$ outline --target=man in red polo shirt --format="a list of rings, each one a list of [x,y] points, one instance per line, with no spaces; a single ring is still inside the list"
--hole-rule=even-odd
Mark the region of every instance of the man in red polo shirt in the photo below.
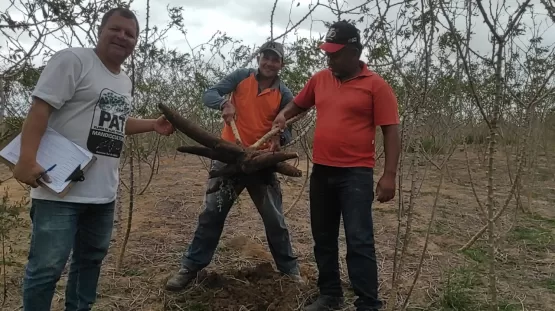
[[[313,167],[310,179],[310,213],[315,257],[319,271],[318,285],[320,293],[319,298],[304,310],[311,311],[337,309],[343,306],[343,292],[341,286],[338,259],[338,239],[341,214],[343,218],[347,245],[347,262],[350,281],[357,297],[355,304],[358,311],[379,310],[382,304],[378,297],[378,275],[374,243],[372,213],[371,209],[374,198],[373,183],[373,170],[375,162],[375,136],[376,126],[380,126],[384,137],[385,159],[385,170],[375,189],[378,202],[388,202],[395,196],[395,181],[400,148],[398,129],[399,120],[397,101],[392,89],[378,74],[369,70],[364,62],[360,61],[362,48],[358,29],[344,20],[331,25],[325,41],[320,47],[327,54],[329,67],[314,74],[301,91],[278,115],[274,121],[274,127],[284,128],[285,120],[316,106],[316,125],[313,144]]]

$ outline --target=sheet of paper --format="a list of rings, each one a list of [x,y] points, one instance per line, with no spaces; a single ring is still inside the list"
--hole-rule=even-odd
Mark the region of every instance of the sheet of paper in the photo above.
[[[55,164],[55,168],[48,172],[51,182],[46,185],[58,193],[62,192],[63,190],[70,182],[65,182],[66,179],[80,164],[83,168],[92,158],[92,154],[88,151],[75,144],[52,129],[48,127],[40,143],[37,155],[37,161],[44,169],[48,169]],[[0,151],[0,155],[14,164],[18,162],[21,143],[21,137],[19,134],[15,139],[10,142],[4,149]]]

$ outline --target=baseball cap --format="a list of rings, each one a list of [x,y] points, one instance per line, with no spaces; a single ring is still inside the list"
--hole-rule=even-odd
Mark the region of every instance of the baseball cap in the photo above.
[[[325,43],[321,44],[319,48],[329,53],[334,53],[338,51],[348,44],[352,44],[361,47],[359,30],[355,26],[344,20],[342,21],[338,21],[331,25],[326,35]]]
[[[277,42],[269,41],[265,43],[260,47],[259,52],[263,52],[269,50],[270,50],[278,54],[278,56],[282,58],[283,60],[284,54],[284,49],[283,45]]]

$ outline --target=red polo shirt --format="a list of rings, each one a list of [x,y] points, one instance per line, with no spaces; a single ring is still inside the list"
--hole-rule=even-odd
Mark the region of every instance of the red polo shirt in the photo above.
[[[314,74],[294,100],[296,105],[303,108],[309,108],[315,105],[316,111],[316,121],[313,145],[313,162],[317,164],[339,167],[375,167],[375,138],[376,126],[391,125],[400,123],[396,96],[388,83],[381,77],[368,69],[366,64],[361,62],[361,71],[358,76],[342,82],[332,74],[331,70],[325,69]]]

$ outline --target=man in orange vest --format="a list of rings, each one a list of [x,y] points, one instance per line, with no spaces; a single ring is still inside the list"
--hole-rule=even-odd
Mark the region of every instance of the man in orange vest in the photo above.
[[[182,258],[181,269],[168,280],[166,289],[172,291],[182,290],[196,277],[198,272],[210,263],[220,238],[228,212],[241,192],[246,188],[259,212],[263,221],[270,250],[279,271],[290,276],[297,282],[302,282],[297,260],[293,253],[289,234],[283,213],[281,189],[275,173],[260,173],[240,180],[225,178],[222,184],[227,187],[205,196],[205,210],[199,216],[198,225],[191,243]],[[235,143],[235,138],[229,122],[235,120],[242,143],[247,146],[251,145],[271,130],[273,121],[281,109],[294,98],[291,92],[280,79],[278,74],[283,65],[284,50],[281,44],[274,42],[268,42],[261,46],[257,57],[258,69],[245,68],[236,70],[225,77],[218,83],[206,91],[202,99],[205,105],[210,108],[220,110],[225,123],[221,138]],[[275,148],[290,141],[291,133],[287,128],[281,136],[262,146],[262,148]],[[226,164],[213,160],[211,170],[217,170]],[[217,178],[211,178],[208,183],[208,189],[220,182]],[[233,93],[229,101],[222,96]]]

